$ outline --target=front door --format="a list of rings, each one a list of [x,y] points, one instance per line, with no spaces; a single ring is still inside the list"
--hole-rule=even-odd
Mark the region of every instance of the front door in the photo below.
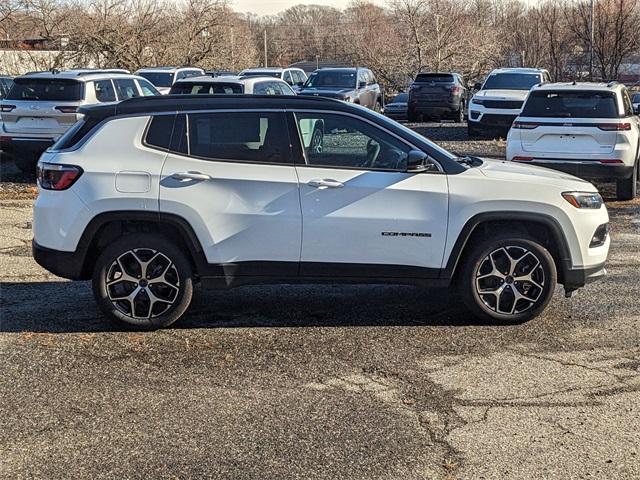
[[[324,133],[321,146],[302,148],[304,159],[296,167],[299,179],[303,224],[301,263],[301,276],[383,277],[400,278],[408,277],[427,278],[437,276],[441,266],[446,238],[448,207],[448,191],[446,175],[440,172],[435,161],[430,164],[431,172],[407,173],[407,156],[412,147],[394,135],[371,123],[347,114],[304,112],[295,112],[295,121],[299,129],[306,122],[323,128]]]
[[[284,113],[269,111],[193,112],[177,116],[174,132],[175,142],[163,165],[160,196],[160,212],[176,214],[188,221],[199,238],[214,275],[235,276],[297,276],[301,239],[301,218],[296,171],[291,161],[290,144]]]

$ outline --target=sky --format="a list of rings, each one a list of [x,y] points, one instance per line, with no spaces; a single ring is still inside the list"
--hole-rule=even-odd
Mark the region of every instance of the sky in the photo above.
[[[350,0],[231,0],[230,3],[233,9],[239,12],[249,12],[261,15],[268,15],[275,14],[294,5],[301,4],[309,4],[324,5],[339,8],[345,8]],[[373,0],[373,2],[381,5],[385,4],[385,0]]]

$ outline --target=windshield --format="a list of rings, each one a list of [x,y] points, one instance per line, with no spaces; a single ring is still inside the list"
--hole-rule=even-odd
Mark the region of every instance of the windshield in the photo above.
[[[540,74],[528,74],[506,73],[501,73],[499,74],[494,74],[489,76],[482,88],[483,90],[494,89],[528,90],[536,84],[541,82]]]
[[[397,95],[388,103],[407,103],[408,101],[408,94],[406,93],[401,93]]]
[[[534,117],[590,118],[614,118],[619,117],[614,94],[608,92],[596,91],[534,91],[530,95],[523,109],[521,116]]]
[[[280,72],[258,71],[249,71],[241,73],[241,76],[247,77],[266,76],[271,77],[280,78]]]
[[[187,82],[181,81],[175,83],[170,90],[170,94],[243,94],[243,85],[237,83]]]
[[[323,88],[321,87],[330,88],[347,88],[351,89],[356,87],[356,75],[355,71],[316,71],[309,77],[304,87]]]
[[[12,87],[7,94],[6,100],[41,100],[64,101],[76,101],[82,99],[83,93],[83,83],[74,80],[58,79],[42,79],[25,77],[27,78],[16,78]]]
[[[138,75],[141,76],[151,82],[154,86],[159,87],[171,87],[173,83],[174,75],[173,73],[157,72],[138,72]]]
[[[632,97],[632,102],[635,103],[640,103],[640,93],[634,93]]]

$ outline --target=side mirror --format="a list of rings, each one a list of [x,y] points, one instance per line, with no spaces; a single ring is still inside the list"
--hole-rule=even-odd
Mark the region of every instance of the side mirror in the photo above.
[[[362,81],[358,83],[358,88],[365,88],[367,85],[365,81]]]
[[[408,153],[407,162],[407,173],[418,173],[423,172],[427,170],[426,164],[428,157],[424,152],[417,150],[412,150]]]
[[[482,86],[482,83],[478,82],[476,82],[475,84],[474,82],[473,89],[476,90],[480,90]]]
[[[305,82],[304,81],[300,81],[294,84],[299,87],[300,87],[304,86]]]

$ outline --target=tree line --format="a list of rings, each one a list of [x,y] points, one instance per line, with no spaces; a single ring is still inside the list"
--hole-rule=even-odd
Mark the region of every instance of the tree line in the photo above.
[[[501,66],[534,66],[547,68],[556,80],[584,79],[588,76],[593,51],[593,76],[598,79],[617,79],[625,60],[640,53],[640,0],[596,0],[593,17],[593,43],[591,39],[591,0],[547,0],[535,5],[518,0],[390,0],[383,6],[360,0],[352,1],[343,9],[317,5],[296,5],[272,17],[236,13],[227,0],[184,0],[180,2],[161,0],[0,0],[0,41],[5,48],[36,49],[34,39],[55,46],[56,54],[48,57],[36,68],[58,68],[64,66],[122,67],[130,70],[153,65],[195,65],[207,68],[236,70],[264,64],[265,52],[269,66],[284,66],[302,60],[325,60],[369,66],[389,89],[401,88],[419,71],[457,71],[470,80],[480,78],[490,69]]]

